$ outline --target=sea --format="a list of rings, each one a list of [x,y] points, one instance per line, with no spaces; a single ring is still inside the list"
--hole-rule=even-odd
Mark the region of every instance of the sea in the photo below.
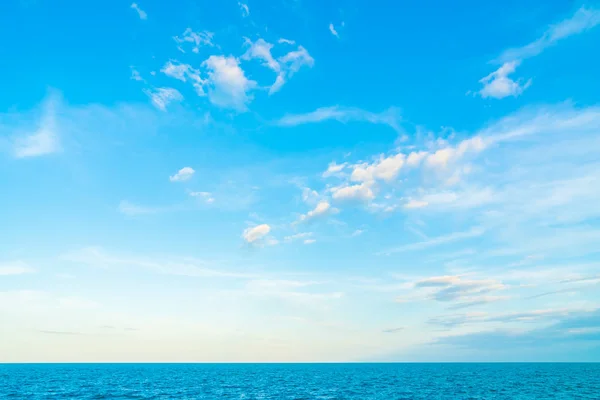
[[[346,364],[0,364],[0,398],[17,399],[297,399],[386,399],[471,399],[600,399],[600,363],[402,363],[368,364],[350,363]]]

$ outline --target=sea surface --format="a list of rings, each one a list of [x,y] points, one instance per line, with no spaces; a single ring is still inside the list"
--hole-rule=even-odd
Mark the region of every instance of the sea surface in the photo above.
[[[443,363],[439,364],[0,364],[0,398],[21,399],[361,399],[547,399],[600,399],[600,364],[540,363],[496,364]]]

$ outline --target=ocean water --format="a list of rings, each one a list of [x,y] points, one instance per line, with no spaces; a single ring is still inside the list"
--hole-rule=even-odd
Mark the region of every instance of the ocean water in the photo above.
[[[8,364],[0,365],[0,398],[23,399],[361,399],[474,399],[600,399],[600,364],[442,364]]]

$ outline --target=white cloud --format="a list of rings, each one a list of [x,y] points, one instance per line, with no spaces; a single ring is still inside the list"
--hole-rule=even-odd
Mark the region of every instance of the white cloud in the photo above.
[[[172,182],[186,181],[188,180],[194,175],[195,171],[193,168],[189,167],[183,167],[175,174],[169,177],[169,180]]]
[[[176,64],[169,60],[165,65],[160,71],[166,75],[185,82],[186,80],[186,76],[191,67],[186,64]]]
[[[225,108],[231,108],[239,111],[243,111],[247,110],[247,104],[253,99],[249,93],[257,86],[256,82],[248,79],[241,68],[237,59],[232,56],[228,57],[211,55],[203,64],[209,71],[208,83],[209,89],[208,95],[210,100],[214,105]]]
[[[190,196],[202,199],[205,203],[209,204],[214,203],[215,200],[211,192],[190,192],[189,194]]]
[[[293,76],[301,67],[306,66],[312,67],[314,64],[314,60],[305,48],[299,45],[296,51],[291,51],[277,59],[274,58],[271,52],[274,45],[260,38],[254,42],[246,37],[245,43],[248,48],[241,58],[244,60],[257,59],[262,61],[263,65],[275,72],[277,74],[274,82],[269,89],[269,95],[273,94],[280,90],[287,80]],[[294,42],[284,39],[279,39],[278,44],[294,44]]]
[[[497,70],[478,81],[484,85],[479,94],[484,98],[493,97],[491,98],[501,99],[510,96],[516,97],[523,93],[523,91],[529,87],[531,83],[531,79],[525,82],[515,81],[508,76],[514,72],[519,64],[519,61],[512,61],[504,64]]]
[[[5,276],[20,275],[34,273],[35,270],[25,263],[21,261],[16,261],[14,262],[0,263],[0,276]]]
[[[180,102],[184,99],[180,92],[173,88],[163,87],[152,89],[145,89],[143,90],[146,95],[150,97],[152,104],[157,108],[162,111],[166,111],[168,105],[173,102]]]
[[[243,18],[247,17],[251,14],[250,13],[248,5],[241,2],[238,2],[238,7],[239,5],[242,15]]]
[[[429,204],[427,201],[421,200],[411,199],[404,204],[404,208],[409,209],[416,209],[425,207]]]
[[[144,81],[139,72],[134,67],[130,67],[131,71],[131,77],[130,79],[137,81]]]
[[[488,145],[487,141],[480,136],[475,136],[464,140],[455,146],[448,146],[440,149],[425,156],[425,165],[432,168],[441,169],[445,168],[450,164],[455,162],[470,154],[476,154],[486,149]]]
[[[192,52],[199,53],[200,48],[204,46],[209,47],[214,47],[213,41],[214,33],[208,31],[196,32],[191,29],[192,28],[187,28],[184,32],[182,37],[175,36],[173,39],[179,44],[188,43],[193,43]],[[179,46],[180,51],[184,52],[184,50]]]
[[[58,101],[55,97],[50,97],[43,106],[42,116],[38,125],[37,129],[34,133],[26,134],[22,134],[16,137],[14,143],[14,157],[19,158],[36,157],[57,152],[61,149],[59,140],[57,123],[56,118],[56,109]]]
[[[372,182],[376,180],[380,180],[389,181],[396,178],[405,163],[405,157],[403,153],[399,153],[388,157],[380,156],[380,159],[370,164],[366,163],[355,165],[350,178],[352,181],[365,182]]]
[[[571,17],[549,27],[540,38],[522,47],[510,49],[506,51],[499,57],[498,61],[504,63],[516,60],[521,60],[538,55],[544,50],[561,40],[573,35],[585,32],[600,24],[600,10],[581,7]]]
[[[278,43],[282,44],[295,45],[295,41],[293,40],[289,40],[284,38],[280,38],[278,41]]]
[[[331,189],[333,199],[338,201],[349,200],[368,201],[374,199],[375,196],[373,191],[368,183],[360,183],[362,184],[351,185],[347,185],[335,187]]]
[[[338,164],[334,161],[328,165],[327,171],[323,172],[322,177],[326,178],[332,176],[334,176],[340,173],[347,165],[347,163]]]
[[[330,203],[326,201],[320,201],[314,209],[305,214],[300,216],[300,221],[306,221],[314,219],[323,216],[338,212],[336,208],[331,207]]]
[[[314,239],[305,239],[303,243],[306,245],[315,243],[317,241]]]
[[[263,65],[264,65],[276,72],[279,73],[281,69],[280,65],[273,57],[271,53],[271,49],[273,48],[273,44],[267,42],[263,39],[259,38],[255,43],[246,38],[246,43],[249,47],[245,54],[241,58],[245,60],[249,60],[255,58],[263,61]]]
[[[334,26],[333,23],[330,23],[329,26],[329,30],[331,33],[333,35],[339,38],[339,35]]]
[[[284,239],[285,242],[290,242],[302,239],[308,239],[314,234],[311,232],[302,232],[304,233],[299,233],[287,236]]]
[[[313,204],[317,202],[320,197],[318,193],[318,192],[307,187],[302,188],[302,199],[305,203],[309,204]]]
[[[304,66],[312,67],[314,64],[314,60],[303,46],[298,46],[297,51],[291,51],[277,59],[281,70],[278,75],[274,83],[270,89],[269,94],[273,94],[280,90],[287,80],[293,76],[298,70]]]
[[[485,86],[478,92],[484,99],[490,97],[500,99],[510,96],[518,97],[521,93],[531,85],[531,79],[524,82],[520,80],[515,81],[508,76],[515,72],[516,68],[522,60],[538,55],[544,50],[561,40],[570,36],[584,32],[600,24],[600,10],[582,7],[576,11],[574,15],[556,24],[549,27],[540,38],[522,47],[510,49],[506,51],[495,61],[503,64],[498,69],[479,81]]]
[[[161,70],[164,74],[171,77],[179,80],[185,82],[189,79],[192,83],[194,88],[199,96],[205,96],[204,86],[207,84],[207,80],[201,78],[199,70],[195,69],[188,64],[184,64],[172,61],[168,61]]]
[[[146,20],[147,18],[147,13],[140,8],[137,3],[132,3],[130,7],[131,8],[135,10],[138,14],[138,15],[141,20]]]
[[[336,106],[320,108],[311,112],[303,114],[290,114],[284,116],[275,123],[280,126],[295,126],[305,124],[322,122],[329,120],[334,120],[343,123],[347,123],[351,121],[358,121],[369,122],[375,124],[380,124],[387,125],[398,131],[400,128],[399,123],[401,119],[397,108],[390,108],[380,113],[374,113],[360,109]]]
[[[262,224],[257,226],[248,228],[244,231],[242,236],[244,240],[248,243],[254,243],[265,237],[271,231],[271,227],[266,224]]]

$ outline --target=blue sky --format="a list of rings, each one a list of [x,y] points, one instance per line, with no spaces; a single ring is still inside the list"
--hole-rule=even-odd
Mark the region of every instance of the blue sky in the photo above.
[[[600,361],[600,90],[598,45],[600,41],[600,5],[596,2],[504,2],[502,7],[484,2],[381,2],[280,0],[274,1],[89,2],[34,0],[9,0],[0,5],[0,303],[0,361]]]

